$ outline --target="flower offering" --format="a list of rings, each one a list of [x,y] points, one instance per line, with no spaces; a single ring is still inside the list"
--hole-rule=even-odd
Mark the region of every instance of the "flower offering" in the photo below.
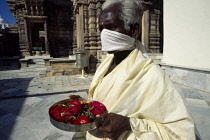
[[[106,111],[106,107],[101,103],[97,101],[81,101],[77,99],[68,99],[63,102],[59,102],[51,107],[49,110],[49,113],[51,117],[52,118],[56,121],[65,123],[66,124],[78,125],[87,124],[93,122],[96,115],[99,115]]]

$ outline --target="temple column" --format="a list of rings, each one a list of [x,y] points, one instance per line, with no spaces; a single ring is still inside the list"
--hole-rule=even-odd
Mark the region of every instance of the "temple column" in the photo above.
[[[45,45],[46,55],[50,55],[49,51],[50,51],[48,37],[48,35],[47,30],[48,32],[47,25],[47,19],[45,19],[44,24],[45,38]]]
[[[150,30],[150,26],[149,28],[150,24],[149,23],[150,21],[149,17],[150,17],[149,13],[150,13],[148,8],[147,7],[143,13],[142,22],[142,43],[146,49],[147,50],[149,50],[149,38],[150,34],[149,36]]]
[[[24,18],[24,23],[25,37],[25,43],[26,49],[25,47],[26,51],[25,49],[25,55],[26,55],[30,56],[30,50],[31,52],[30,45],[28,34],[27,20],[28,19]]]
[[[98,47],[97,52],[97,58],[98,60],[102,59],[103,52],[101,50],[101,40],[100,35],[99,24],[98,20],[99,22],[99,16],[101,12],[102,2],[100,1],[98,1],[96,5],[96,24],[97,38],[97,49]]]
[[[97,48],[97,41],[96,43],[97,39],[97,35],[96,22],[97,22],[96,19],[96,2],[92,0],[90,0],[89,3],[89,8],[88,6],[89,14],[88,12],[89,16],[89,38],[90,48],[91,46],[94,50],[96,46]]]
[[[84,4],[84,34],[85,32],[84,37],[84,43],[85,47],[88,46],[89,41],[88,30],[88,5],[86,4]]]
[[[79,6],[79,10],[76,16],[76,20],[77,32],[77,49],[79,50],[84,49],[84,21],[83,8],[83,4]]]

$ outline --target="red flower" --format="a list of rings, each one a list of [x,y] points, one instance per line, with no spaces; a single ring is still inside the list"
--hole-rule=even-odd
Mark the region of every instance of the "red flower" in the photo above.
[[[67,124],[74,124],[74,120],[72,119],[71,119],[67,121]]]
[[[77,125],[90,123],[96,115],[101,114],[106,111],[106,107],[104,105],[97,101],[93,101],[92,103],[88,101],[81,101],[74,99],[76,100],[74,100],[70,102],[66,102],[53,107],[54,108],[50,108],[49,112],[52,118],[57,121],[62,122],[69,124],[73,124]]]
[[[106,111],[106,107],[101,103],[97,101],[93,101],[92,104],[91,102],[89,106],[92,107],[93,106],[95,107],[91,110],[89,111],[94,114],[94,116],[101,114]]]
[[[81,102],[75,99],[74,101],[68,103],[75,106],[80,106],[81,104]]]
[[[71,115],[72,117],[72,115],[69,111],[67,107],[62,105],[63,106],[55,106],[54,108],[50,109],[50,113],[53,117],[55,120],[64,122],[66,119],[67,117],[68,119]]]
[[[76,106],[71,106],[69,107],[69,111],[74,115],[76,115],[82,112],[82,109],[80,105],[74,105]]]
[[[85,115],[81,115],[83,116],[80,116],[74,120],[74,123],[75,125],[86,124],[90,123],[90,119]]]
[[[63,116],[63,118],[68,119],[75,114],[73,114],[73,113],[68,110],[67,110],[63,112],[62,111],[61,116]]]

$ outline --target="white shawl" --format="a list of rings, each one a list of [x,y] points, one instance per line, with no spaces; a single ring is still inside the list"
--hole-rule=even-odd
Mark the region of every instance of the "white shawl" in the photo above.
[[[126,131],[120,136],[119,140],[134,140],[138,139],[143,140],[175,140],[179,139],[186,140],[195,140],[194,124],[191,118],[188,113],[186,108],[179,94],[173,85],[169,78],[160,67],[152,63],[150,59],[144,57],[141,52],[139,47],[131,52],[129,56],[116,66],[114,70],[104,77],[110,66],[113,60],[113,55],[108,56],[102,63],[97,70],[94,77],[90,87],[89,94],[89,99],[97,100],[103,103],[107,108],[109,112],[115,113],[130,117],[130,124],[132,128],[132,131]],[[97,129],[87,134],[87,140],[94,140],[101,139],[94,136],[98,134]]]

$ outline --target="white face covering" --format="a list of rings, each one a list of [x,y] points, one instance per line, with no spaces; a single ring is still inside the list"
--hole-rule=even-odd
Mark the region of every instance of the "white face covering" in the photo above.
[[[135,38],[133,38],[129,36],[115,31],[111,31],[106,29],[103,29],[101,33],[101,39],[102,47],[102,51],[110,52],[111,51],[118,51],[131,50],[135,48]]]

